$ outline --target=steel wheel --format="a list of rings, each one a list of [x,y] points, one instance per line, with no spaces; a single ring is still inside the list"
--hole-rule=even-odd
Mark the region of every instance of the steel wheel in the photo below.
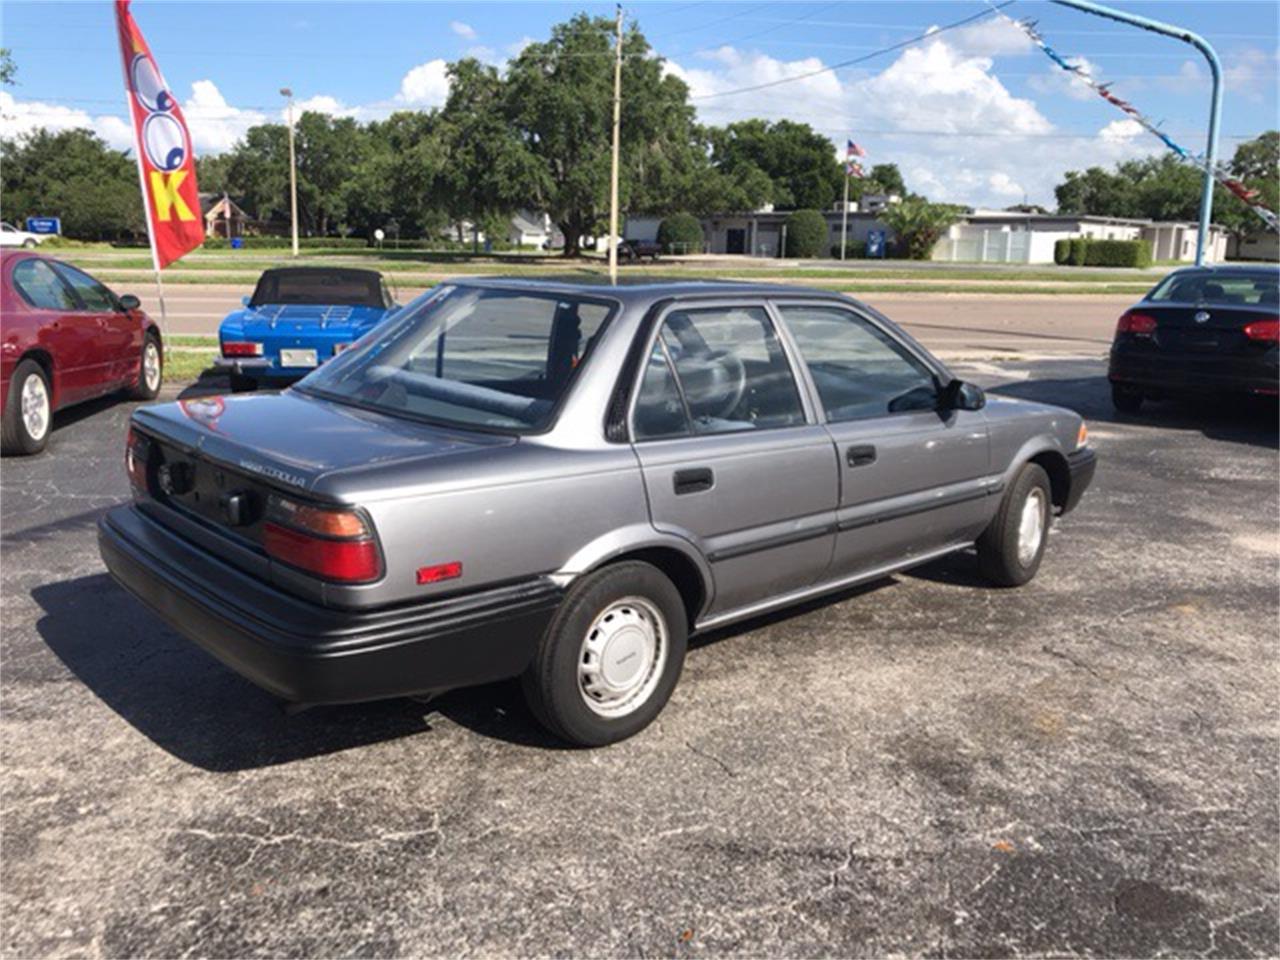
[[[159,389],[162,371],[162,364],[159,346],[154,339],[148,338],[143,350],[143,374],[145,389],[152,394]]]
[[[1035,487],[1030,490],[1023,504],[1018,523],[1017,553],[1019,562],[1025,566],[1031,565],[1040,549],[1046,528],[1045,519],[1047,512],[1047,505],[1043,488]]]
[[[44,379],[33,372],[23,382],[21,394],[21,409],[23,426],[30,439],[37,442],[44,438],[49,428],[51,416],[49,395]]]
[[[668,653],[669,641],[666,621],[659,609],[647,599],[631,596],[612,603],[596,617],[582,640],[578,668],[579,688],[583,700],[591,711],[599,716],[613,718],[627,715],[646,702],[652,694],[662,676]]]

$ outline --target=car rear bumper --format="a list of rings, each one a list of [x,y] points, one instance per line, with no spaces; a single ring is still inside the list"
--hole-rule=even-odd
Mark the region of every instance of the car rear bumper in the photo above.
[[[1179,353],[1163,353],[1116,344],[1111,351],[1107,378],[1113,383],[1154,392],[1219,393],[1254,393],[1274,395],[1280,390],[1280,368],[1277,363],[1277,349],[1250,356]]]
[[[1064,514],[1074,509],[1092,482],[1096,470],[1097,458],[1096,452],[1091,448],[1085,447],[1067,455],[1069,478],[1067,495],[1061,509]]]
[[[546,577],[417,604],[370,610],[340,610],[309,603],[250,577],[187,542],[129,505],[112,510],[99,522],[99,552],[113,577],[175,629],[260,687],[287,700],[313,705],[358,702],[443,690],[513,677],[524,671],[562,596],[562,590]]]
[[[299,379],[312,371],[315,367],[289,368],[280,368],[270,357],[256,358],[234,358],[216,357],[213,362],[214,368],[230,373],[260,379],[277,379],[288,380]]]

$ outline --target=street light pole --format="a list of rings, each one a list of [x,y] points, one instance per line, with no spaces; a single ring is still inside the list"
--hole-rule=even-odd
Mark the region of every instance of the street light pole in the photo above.
[[[295,259],[299,254],[298,216],[295,142],[293,104],[293,93],[290,87],[280,88],[280,95],[287,97],[287,117],[290,172],[291,216],[292,255]]]
[[[1222,69],[1215,50],[1204,38],[1188,29],[1119,10],[1086,0],[1052,0],[1058,4],[1139,27],[1149,31],[1173,37],[1193,46],[1201,52],[1208,62],[1212,79],[1212,90],[1205,160],[1205,168],[1197,236],[1196,265],[1203,266],[1211,218],[1219,133],[1219,127],[1222,104]]]
[[[617,285],[619,197],[620,110],[621,100],[621,79],[623,32],[623,12],[620,3],[617,7],[616,21],[615,64],[610,192],[611,196],[609,249],[609,276],[611,285]]]

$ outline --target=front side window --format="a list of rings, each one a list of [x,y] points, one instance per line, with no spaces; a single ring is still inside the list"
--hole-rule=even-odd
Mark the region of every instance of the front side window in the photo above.
[[[780,343],[764,309],[756,307],[733,307],[729,308],[677,309],[667,314],[648,363],[637,399],[634,423],[638,440],[689,434],[715,434],[798,425],[805,422],[797,386]]]
[[[845,309],[816,305],[793,305],[780,308],[811,373],[829,420],[835,422],[862,419],[909,411],[937,409],[938,387],[932,371],[884,331],[864,318]]]
[[[1157,285],[1147,299],[1153,302],[1256,306],[1274,306],[1280,302],[1280,271],[1269,270],[1221,272],[1195,271],[1173,274]]]
[[[46,261],[37,259],[25,259],[14,266],[12,277],[16,290],[30,305],[40,309],[74,311],[79,309],[79,305],[68,286]]]
[[[107,312],[116,310],[114,298],[104,286],[86,274],[62,263],[57,270],[74,289],[83,304],[83,309],[93,312]]]
[[[403,415],[459,426],[517,432],[544,429],[612,313],[612,306],[601,301],[511,290],[447,287],[428,292],[397,312],[356,345],[312,373],[297,385],[303,391],[396,415]]]

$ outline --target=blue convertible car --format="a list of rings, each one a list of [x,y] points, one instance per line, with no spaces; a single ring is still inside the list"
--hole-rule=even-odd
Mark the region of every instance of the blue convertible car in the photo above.
[[[281,384],[297,379],[341,351],[381,321],[396,306],[380,273],[372,270],[322,267],[290,267],[265,270],[244,308],[229,314],[219,328],[220,355],[214,365],[229,372],[233,391],[253,390],[263,381]]]

